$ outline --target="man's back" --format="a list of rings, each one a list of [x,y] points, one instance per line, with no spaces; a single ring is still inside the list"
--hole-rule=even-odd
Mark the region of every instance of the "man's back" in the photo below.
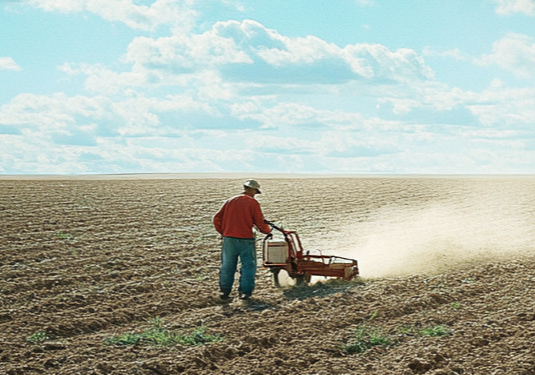
[[[259,203],[252,197],[245,194],[242,194],[228,199],[214,217],[214,227],[223,237],[249,238],[254,238],[252,229],[255,225],[262,233],[270,233],[270,228],[264,222],[263,215]]]

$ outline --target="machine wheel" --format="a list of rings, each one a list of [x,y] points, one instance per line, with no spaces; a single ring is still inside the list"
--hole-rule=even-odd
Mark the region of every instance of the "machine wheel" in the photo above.
[[[299,275],[293,279],[285,269],[279,268],[274,268],[270,271],[272,272],[274,285],[279,288],[298,285],[305,285],[309,283],[311,279],[311,276],[306,274]]]
[[[271,269],[273,282],[274,284],[277,288],[281,288],[281,282],[279,278],[282,268],[273,268]],[[284,271],[286,274],[287,276],[287,273],[288,272]]]

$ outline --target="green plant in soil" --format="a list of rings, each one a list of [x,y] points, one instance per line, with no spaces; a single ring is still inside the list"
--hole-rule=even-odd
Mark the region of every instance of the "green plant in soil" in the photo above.
[[[399,328],[398,331],[400,334],[407,335],[412,335],[415,333],[415,329],[413,325],[408,325],[406,324]]]
[[[26,340],[27,342],[35,344],[43,342],[49,339],[49,338],[46,332],[44,331],[40,331],[35,333],[34,333],[26,338]]]
[[[373,326],[366,322],[365,322],[358,325],[350,339],[340,347],[342,351],[348,354],[360,354],[365,352],[369,349],[376,346],[387,347],[403,339],[401,338],[395,339],[383,332],[382,328],[375,326]],[[397,330],[400,336],[408,335],[415,336],[413,335],[432,337],[436,337],[448,335],[450,334],[450,330],[445,325],[437,325],[424,328],[419,328],[412,324],[408,325],[404,325]],[[376,316],[375,312],[370,318],[369,321],[373,320]]]
[[[440,336],[449,335],[450,332],[449,332],[448,328],[442,325],[437,325],[435,326],[419,330],[418,333],[421,336],[426,336],[435,337]]]
[[[220,335],[214,335],[207,333],[204,326],[198,327],[191,332],[186,334],[181,332],[173,332],[165,327],[163,319],[159,318],[153,318],[148,320],[152,327],[146,330],[137,332],[131,332],[111,337],[105,340],[105,344],[116,345],[137,345],[160,346],[170,346],[179,344],[184,345],[203,345],[208,343],[221,341]]]
[[[394,343],[394,340],[384,334],[380,327],[371,326],[365,323],[362,323],[354,330],[353,335],[348,342],[341,347],[341,350],[349,354],[362,353],[375,346],[380,346],[385,347]]]
[[[56,234],[56,238],[59,239],[67,240],[71,239],[71,236],[68,234],[60,232],[59,232],[57,233]]]

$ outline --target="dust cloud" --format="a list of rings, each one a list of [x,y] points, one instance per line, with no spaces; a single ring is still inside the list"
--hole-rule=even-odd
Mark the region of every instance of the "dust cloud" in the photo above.
[[[375,277],[400,276],[414,274],[436,274],[448,270],[469,267],[489,261],[507,260],[533,254],[535,250],[535,217],[533,202],[525,200],[522,196],[494,192],[481,195],[473,194],[461,199],[457,196],[453,199],[440,202],[428,202],[424,205],[413,207],[395,206],[382,208],[367,220],[342,227],[329,246],[337,250],[333,254],[358,259],[361,277]]]

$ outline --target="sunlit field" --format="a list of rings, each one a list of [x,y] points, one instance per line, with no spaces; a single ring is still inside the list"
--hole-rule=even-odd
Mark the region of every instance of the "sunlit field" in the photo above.
[[[293,178],[273,176],[258,178],[263,190],[258,197],[266,218],[299,234],[306,250],[358,259],[361,277],[348,282],[315,278],[312,284],[276,289],[269,271],[259,266],[256,290],[251,300],[222,303],[217,298],[221,240],[211,225],[212,216],[226,199],[241,192],[242,178],[165,176],[130,176],[70,178],[0,178],[0,373],[13,374],[422,374],[535,374],[535,304],[533,297],[535,282],[535,177],[379,177]],[[257,250],[261,260],[259,235]]]

